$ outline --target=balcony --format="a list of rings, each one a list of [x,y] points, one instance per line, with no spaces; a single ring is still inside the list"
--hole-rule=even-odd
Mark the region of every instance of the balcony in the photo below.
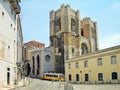
[[[10,4],[12,8],[16,13],[17,14],[19,14],[21,9],[19,4],[20,0],[6,0],[7,3],[7,1],[11,3]]]

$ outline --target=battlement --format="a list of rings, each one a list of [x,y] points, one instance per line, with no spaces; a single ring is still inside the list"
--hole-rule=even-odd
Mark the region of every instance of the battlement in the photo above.
[[[89,24],[94,27],[94,24],[97,22],[93,22],[90,17],[86,17],[81,20],[81,25],[88,24]]]
[[[68,4],[64,5],[66,4],[62,4],[61,7],[61,8],[66,7],[64,8],[69,7],[71,6]]]
[[[91,18],[90,17],[86,17],[82,19],[82,22],[87,22],[91,21]]]
[[[69,4],[64,5],[66,4],[62,4],[60,8],[57,10],[51,10],[50,13],[50,19],[53,20],[56,16],[58,18],[62,16],[68,15],[72,17],[79,17],[80,16],[79,11],[80,10],[75,10],[71,9]]]

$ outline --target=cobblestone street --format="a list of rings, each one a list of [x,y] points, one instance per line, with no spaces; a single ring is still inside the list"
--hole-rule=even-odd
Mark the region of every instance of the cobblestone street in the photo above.
[[[9,90],[64,90],[64,82],[60,82],[56,81],[56,82],[49,81],[37,79],[31,79],[31,81],[30,86],[28,82],[30,81],[28,81],[27,80],[25,86],[22,86],[11,89],[6,89]],[[68,84],[67,82],[68,86],[66,87],[69,87],[65,90],[120,90],[120,84],[106,84],[102,85],[104,84],[98,84],[100,85],[96,84],[97,85],[91,84]]]
[[[64,87],[63,82],[56,82],[58,81],[55,82],[43,80],[37,79],[31,79],[31,81],[30,85],[27,85],[19,87],[12,89],[9,90],[64,90]]]
[[[102,85],[103,84],[99,85],[74,85],[74,89],[72,90],[120,90],[120,84],[106,84]]]

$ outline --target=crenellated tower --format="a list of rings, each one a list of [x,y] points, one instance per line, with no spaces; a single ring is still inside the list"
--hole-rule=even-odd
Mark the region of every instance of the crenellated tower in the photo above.
[[[89,53],[94,52],[98,50],[98,45],[97,30],[97,22],[93,22],[89,17],[85,17],[82,21],[81,19],[81,24],[80,39],[80,46],[81,48],[80,55],[83,55]]]
[[[76,11],[72,9],[71,9],[70,5],[65,5],[63,4],[59,10],[55,11],[54,10],[50,11],[50,46],[52,49],[55,55],[55,72],[62,73],[64,73],[64,61],[67,60],[72,59],[70,58],[75,58],[88,53],[93,52],[96,50],[97,50],[97,33],[96,35],[97,28],[96,23],[92,22],[89,17],[82,20],[80,20],[80,12],[78,10]]]

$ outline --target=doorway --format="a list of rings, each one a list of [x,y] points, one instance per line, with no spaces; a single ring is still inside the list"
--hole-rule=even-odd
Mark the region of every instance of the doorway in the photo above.
[[[7,72],[7,85],[10,85],[10,72]]]

